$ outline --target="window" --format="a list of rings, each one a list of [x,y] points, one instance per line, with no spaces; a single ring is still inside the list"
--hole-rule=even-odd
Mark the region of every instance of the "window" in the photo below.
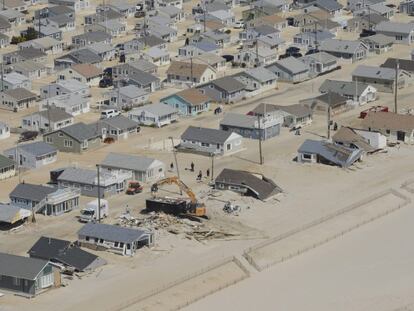
[[[21,282],[22,281],[18,278],[15,278],[14,276],[13,281],[13,285],[16,286],[20,286]]]
[[[59,137],[63,137],[65,135],[63,133],[59,132],[58,135]]]
[[[114,245],[114,247],[118,247],[119,243],[117,242],[115,242]]]
[[[231,150],[231,144],[227,144],[226,147],[227,150]]]
[[[90,239],[89,236],[86,236],[85,239],[87,241],[91,240]]]
[[[310,154],[304,154],[302,155],[303,159],[310,159],[308,160],[312,159],[312,155]]]
[[[73,142],[74,141],[70,140],[65,139],[64,142],[64,147],[72,147],[73,146]]]
[[[52,143],[53,141],[52,142],[52,137],[48,136],[46,138],[46,142],[48,143]]]
[[[122,242],[120,242],[120,246],[119,244],[120,248],[122,248],[124,247],[124,243]]]
[[[92,186],[88,185],[86,185],[85,184],[84,189],[88,191],[92,191]]]

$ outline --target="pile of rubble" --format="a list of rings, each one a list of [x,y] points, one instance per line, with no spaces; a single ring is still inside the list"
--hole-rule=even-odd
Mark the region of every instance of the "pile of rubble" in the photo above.
[[[183,235],[187,238],[196,240],[200,242],[207,240],[231,238],[240,234],[225,232],[211,228],[206,222],[195,221],[185,218],[176,217],[176,216],[163,213],[157,213],[153,212],[142,218],[135,218],[128,212],[119,217],[119,224],[123,226],[134,227],[138,227],[149,230],[154,232],[158,231],[162,231],[177,235]]]

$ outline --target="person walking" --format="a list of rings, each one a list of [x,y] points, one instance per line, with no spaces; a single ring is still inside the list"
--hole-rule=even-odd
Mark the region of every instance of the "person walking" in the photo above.
[[[206,171],[206,177],[209,178],[210,176],[210,171],[208,168]]]
[[[190,167],[191,167],[191,171],[194,172],[194,166],[195,166],[193,162],[191,162]]]
[[[172,161],[170,165],[170,170],[173,171],[174,167],[174,165]]]
[[[197,177],[197,180],[201,180],[202,178],[202,171],[200,170]]]

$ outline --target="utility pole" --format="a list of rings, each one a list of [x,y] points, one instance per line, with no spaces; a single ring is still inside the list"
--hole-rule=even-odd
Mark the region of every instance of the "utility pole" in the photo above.
[[[190,71],[191,83],[191,87],[193,84],[193,60],[191,56],[190,59]]]
[[[255,43],[255,47],[256,59],[255,61],[256,67],[259,67],[259,51],[258,42],[258,38],[256,38]]]
[[[100,186],[101,188],[100,181],[100,168],[99,164],[96,164],[97,172],[97,188],[98,200],[97,217],[98,222],[100,223],[100,218],[101,200],[101,191]]]
[[[1,90],[3,93],[4,89],[4,72],[3,61],[1,64]]]
[[[359,78],[355,77],[356,88],[355,92],[355,96],[356,102],[357,100],[359,104],[358,95],[358,79]]]
[[[259,151],[260,161],[260,165],[263,165],[264,160],[263,162],[262,147],[262,136],[261,129],[260,118],[260,114],[257,115],[258,121],[258,125],[259,143]],[[266,111],[266,104],[264,104],[264,111],[263,118],[264,118]]]
[[[204,0],[203,17],[204,15],[203,19],[204,29],[204,34],[206,31],[206,9],[207,7],[206,0]]]
[[[331,139],[330,135],[331,119],[331,93],[329,90],[328,96],[329,100],[327,112],[327,139],[329,140]]]
[[[394,93],[394,112],[397,113],[398,113],[398,83],[399,65],[399,61],[400,60],[396,59],[395,70],[395,76]]]
[[[169,137],[169,138],[171,141],[172,145],[172,149],[174,157],[175,163],[177,174],[178,179],[180,179],[180,175],[178,163],[177,159],[176,152],[174,144],[174,141],[172,136]],[[180,195],[182,195],[182,191],[180,188]]]
[[[211,153],[211,181],[213,181],[214,177],[214,153]]]
[[[38,19],[38,25],[39,23],[38,28],[38,36],[36,37],[40,38],[41,34],[41,15],[39,12]],[[35,28],[35,25],[33,25],[34,27],[32,28]],[[3,0],[3,4],[4,2],[4,0]]]

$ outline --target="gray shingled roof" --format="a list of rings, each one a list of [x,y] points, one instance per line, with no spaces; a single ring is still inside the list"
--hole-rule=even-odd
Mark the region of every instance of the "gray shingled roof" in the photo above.
[[[168,105],[161,103],[155,103],[157,104],[153,104],[145,105],[139,108],[135,108],[129,113],[133,114],[137,114],[137,113],[141,114],[142,111],[148,112],[158,116],[163,116],[175,113],[178,113],[178,110]]]
[[[21,208],[20,207],[8,204],[1,204],[0,202],[0,222],[10,223],[10,224],[22,219],[18,219],[15,217],[19,214],[20,216],[20,212]]]
[[[0,154],[0,169],[2,168],[6,168],[12,166],[16,164],[15,162],[7,157]]]
[[[135,72],[131,75],[128,76],[129,79],[137,82],[142,85],[147,85],[151,83],[159,80],[159,78],[151,74],[141,70],[135,70]]]
[[[375,28],[376,32],[380,32],[385,31],[383,32],[397,33],[408,34],[414,31],[414,23],[402,23],[387,21],[386,21],[379,23]]]
[[[45,267],[48,263],[48,261],[38,259],[30,258],[3,253],[0,253],[0,275],[30,280],[35,280],[38,275]]]
[[[223,119],[223,120],[220,121],[220,125],[224,125],[236,127],[253,129],[257,127],[256,125],[257,123],[257,117],[236,113],[226,113]]]
[[[230,93],[238,91],[245,89],[246,86],[242,83],[233,77],[231,76],[224,76],[226,77],[219,78],[210,82],[219,88]]]
[[[20,144],[16,147],[11,148],[6,150],[5,152],[9,152],[14,150],[18,147],[18,150],[22,150],[25,152],[37,157],[57,152],[57,148],[49,144],[42,141],[38,141],[38,142],[29,143],[25,144]]]
[[[214,129],[189,126],[181,136],[182,140],[194,141],[214,144],[218,143],[222,144],[233,134],[232,132]]]
[[[92,185],[96,184],[97,173],[97,169],[89,169],[69,167],[64,169],[64,171],[58,176],[58,181],[67,181],[85,184]],[[102,187],[104,184],[106,179],[112,175],[108,173],[101,171],[100,174],[100,183]]]
[[[158,160],[141,156],[131,155],[116,153],[109,153],[106,157],[101,164],[101,166],[113,167],[118,168],[129,170],[137,171],[141,171],[145,172],[152,164]]]
[[[358,41],[345,40],[335,39],[327,39],[323,41],[322,41],[321,45],[320,50],[330,52],[334,52],[345,53],[354,54],[358,48],[362,45],[364,45],[362,42]]]
[[[10,198],[14,197],[24,199],[31,200],[39,202],[43,200],[47,195],[52,193],[56,191],[56,188],[40,185],[31,184],[25,183],[19,183],[9,195]]]
[[[139,127],[139,125],[137,122],[130,119],[122,115],[118,115],[118,116],[103,120],[99,121],[100,124],[107,124],[112,127],[115,128],[119,129],[126,130]]]
[[[348,148],[325,141],[320,141],[307,139],[300,147],[298,151],[299,153],[316,154],[328,161],[341,167],[346,168],[350,166],[360,158],[362,154],[362,151],[358,149],[352,149]]]
[[[52,107],[47,110],[40,111],[35,113],[33,113],[33,115],[38,114],[47,119],[53,122],[56,122],[73,118],[73,116],[65,111],[64,109],[56,107]]]
[[[272,71],[272,67],[274,66],[279,67],[294,75],[300,73],[309,71],[309,68],[302,62],[296,58],[292,57],[289,57],[281,60],[279,60],[275,63],[268,66],[266,68]]]
[[[285,112],[299,118],[302,117],[306,117],[313,114],[312,111],[312,109],[306,106],[299,104],[295,104],[287,106],[276,105],[274,106],[275,108]]]
[[[250,76],[260,82],[265,82],[273,80],[276,80],[277,78],[276,74],[275,74],[271,71],[263,67],[257,67],[255,68],[251,68],[246,70],[245,73],[246,74]]]
[[[78,232],[78,236],[88,236],[92,238],[97,238],[115,242],[132,243],[148,236],[148,231],[140,230],[112,225],[104,224],[98,224],[88,223],[81,228]]]
[[[395,69],[390,68],[386,68],[374,66],[363,65],[359,65],[352,73],[352,76],[364,77],[380,79],[394,81],[395,77]]]
[[[6,94],[15,99],[18,101],[20,101],[30,99],[36,99],[37,97],[37,95],[24,88],[16,88],[14,89],[9,89],[4,91],[4,94]]]
[[[100,135],[94,127],[93,125],[88,125],[81,122],[74,124],[63,128],[58,130],[66,134],[79,142],[84,142],[82,141],[88,140],[99,137]]]
[[[355,96],[356,93],[359,96],[364,92],[369,85],[359,82],[358,83],[354,81],[346,81],[332,80],[326,79],[322,84],[318,90],[322,93],[326,93],[330,91],[338,94],[344,96]]]

